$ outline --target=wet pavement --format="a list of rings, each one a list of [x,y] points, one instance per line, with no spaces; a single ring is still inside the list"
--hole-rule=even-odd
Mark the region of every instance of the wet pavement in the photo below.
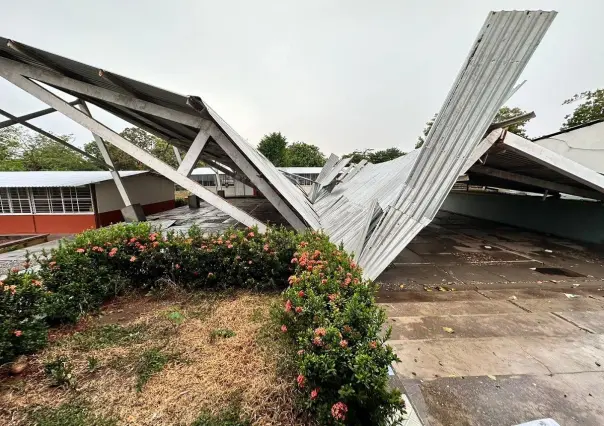
[[[562,425],[604,425],[604,256],[601,247],[589,246],[492,223],[441,212],[435,221],[417,237],[378,280],[384,283],[377,298],[388,314],[388,324],[392,327],[391,344],[402,361],[395,366],[395,383],[405,392],[424,425],[436,426],[469,425],[513,425],[542,418],[552,418]]]

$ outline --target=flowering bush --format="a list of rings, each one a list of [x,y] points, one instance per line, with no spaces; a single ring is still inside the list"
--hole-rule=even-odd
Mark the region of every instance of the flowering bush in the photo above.
[[[8,279],[0,283],[0,364],[21,354],[34,352],[46,344],[47,330],[45,311],[46,300],[48,296],[37,277],[27,274],[17,275],[12,273]]]
[[[118,225],[84,232],[38,258],[40,270],[12,271],[0,286],[0,365],[20,355],[34,352],[46,344],[48,328],[56,324],[76,322],[81,315],[96,310],[105,302],[127,290],[153,290],[167,279],[187,289],[226,288],[243,288],[259,290],[285,289],[283,304],[276,313],[279,331],[285,343],[295,347],[296,382],[304,408],[315,414],[323,424],[384,424],[387,417],[400,406],[400,394],[387,388],[387,366],[397,359],[390,348],[382,344],[388,336],[379,337],[385,317],[383,311],[374,304],[374,284],[362,279],[361,271],[348,255],[329,242],[326,236],[313,233],[298,233],[282,229],[272,229],[261,235],[256,229],[230,229],[221,235],[204,235],[199,228],[191,228],[187,235],[153,232],[148,223]]]
[[[283,292],[283,304],[276,313],[281,325],[281,331],[295,347],[297,375],[296,379],[301,401],[305,408],[316,414],[322,424],[349,424],[378,425],[387,424],[388,419],[398,409],[403,408],[399,391],[388,390],[388,366],[398,359],[390,347],[383,344],[390,334],[379,337],[385,318],[384,312],[374,303],[375,286],[370,282],[362,279],[362,271],[347,254],[319,234],[307,234],[299,245],[290,262],[296,266],[295,272],[288,280],[291,286]]]

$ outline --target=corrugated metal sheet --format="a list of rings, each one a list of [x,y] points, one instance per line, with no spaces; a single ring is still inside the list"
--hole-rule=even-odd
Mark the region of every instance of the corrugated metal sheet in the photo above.
[[[370,278],[376,278],[420,230],[431,221],[459,176],[466,160],[480,141],[516,82],[525,66],[556,16],[556,12],[504,12],[490,13],[473,46],[419,154],[397,196],[386,212],[365,246],[359,258],[359,263],[364,266],[366,275]]]
[[[20,171],[15,172],[0,172],[0,187],[6,188],[13,187],[72,187],[91,184],[113,179],[109,171],[28,171],[24,172]],[[148,173],[147,171],[120,171],[121,177],[126,177]]]

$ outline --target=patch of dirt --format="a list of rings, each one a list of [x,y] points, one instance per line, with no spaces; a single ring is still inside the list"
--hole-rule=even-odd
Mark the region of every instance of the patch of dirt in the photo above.
[[[210,294],[200,296],[182,295],[159,301],[148,298],[124,299],[105,307],[100,318],[87,321],[82,334],[65,335],[39,355],[30,357],[26,375],[0,380],[0,425],[27,425],[27,410],[37,406],[55,407],[68,402],[84,403],[96,414],[117,418],[120,424],[137,425],[189,425],[197,418],[203,409],[216,414],[233,402],[239,403],[242,412],[258,425],[280,425],[299,424],[293,411],[293,390],[289,380],[278,375],[279,348],[275,347],[274,338],[266,335],[270,306],[278,296],[240,292],[227,297]],[[50,379],[44,375],[44,363],[65,356],[72,367],[77,384],[75,389],[52,387]],[[136,392],[137,372],[140,368],[141,354],[156,349],[171,360],[145,384],[141,392]],[[106,341],[116,334],[113,324],[142,331],[143,335],[130,339],[122,333],[118,346]],[[86,340],[91,350],[83,350],[81,337],[91,330],[102,330],[111,329],[111,334],[95,333],[105,339],[96,347]],[[217,330],[232,330],[228,337],[211,339],[212,331]],[[94,359],[97,367],[90,371],[90,359]]]

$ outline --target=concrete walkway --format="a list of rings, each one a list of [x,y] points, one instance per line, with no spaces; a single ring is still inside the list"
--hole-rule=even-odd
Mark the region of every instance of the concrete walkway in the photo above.
[[[553,418],[561,425],[604,426],[604,261],[600,249],[490,223],[470,221],[466,218],[439,213],[439,218],[413,241],[393,266],[377,280],[383,283],[378,300],[388,313],[388,325],[392,326],[391,344],[402,361],[396,365],[394,383],[404,391],[425,426],[510,426],[542,418]]]
[[[384,303],[392,330],[391,344],[402,361],[395,366],[398,383],[403,388],[424,424],[434,426],[467,425],[512,425],[540,418],[551,417],[562,425],[604,425],[604,298],[601,291],[591,289],[573,293],[576,297],[568,298],[563,291],[544,290],[529,293],[515,290],[498,291],[495,295],[478,291],[434,293],[429,300],[415,302],[413,292],[409,292],[394,303]]]

